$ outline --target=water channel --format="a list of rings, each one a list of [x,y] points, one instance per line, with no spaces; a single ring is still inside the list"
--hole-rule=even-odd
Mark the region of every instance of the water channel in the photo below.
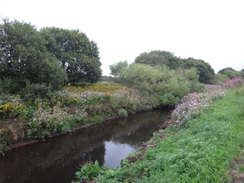
[[[138,147],[152,136],[154,131],[158,130],[161,124],[163,124],[168,118],[169,110],[152,110],[154,111],[143,112],[132,115],[126,118],[114,119],[93,125],[87,128],[83,128],[72,133],[50,139],[45,142],[41,142],[14,149],[6,152],[4,156],[0,156],[0,183],[66,183],[71,182],[80,164],[89,160],[93,161],[98,160],[100,165],[103,165],[110,168],[115,168],[120,165],[121,160],[125,159],[131,153],[135,152]]]

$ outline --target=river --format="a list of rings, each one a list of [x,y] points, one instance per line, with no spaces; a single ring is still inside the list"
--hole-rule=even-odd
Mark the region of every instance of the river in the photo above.
[[[126,117],[128,118],[115,119],[102,122],[76,131],[72,133],[49,139],[44,142],[40,142],[7,151],[4,156],[0,156],[0,183],[68,183],[74,178],[75,172],[79,170],[79,165],[89,160],[93,161],[98,160],[99,164],[111,168],[115,168],[120,165],[121,160],[124,160],[131,153],[135,152],[142,143],[148,141],[152,136],[154,131],[158,130],[161,124],[162,124],[168,119],[169,111],[167,110],[152,110],[154,111],[142,112]]]

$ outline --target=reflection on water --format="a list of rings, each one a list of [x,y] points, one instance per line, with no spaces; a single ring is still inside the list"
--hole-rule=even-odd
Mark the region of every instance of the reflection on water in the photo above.
[[[128,155],[136,150],[136,148],[135,148],[130,145],[126,144],[115,143],[112,141],[110,141],[105,143],[105,149],[106,149],[105,153],[104,162],[104,166],[111,168],[115,168],[119,166],[121,161],[128,157]]]
[[[7,152],[4,156],[0,156],[0,183],[65,183],[70,182],[73,178],[75,173],[78,169],[79,165],[89,160],[93,161],[98,160],[100,165],[106,166],[110,168],[116,168],[120,163],[124,159],[131,153],[135,151],[141,144],[149,139],[152,135],[153,131],[157,130],[162,123],[167,120],[168,111],[157,110],[153,111],[145,112],[129,116],[128,118],[118,119],[108,121],[91,126],[87,128],[81,129],[71,134],[61,136],[50,139],[46,142],[38,143],[15,149]]]

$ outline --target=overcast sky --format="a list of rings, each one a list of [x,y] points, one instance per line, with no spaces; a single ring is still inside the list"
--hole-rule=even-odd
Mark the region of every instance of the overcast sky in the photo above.
[[[30,23],[38,28],[54,26],[57,27],[71,29],[78,29],[85,33],[89,39],[94,41],[98,44],[102,65],[103,75],[108,75],[110,71],[108,66],[119,61],[127,61],[131,64],[137,56],[144,52],[149,52],[153,50],[159,50],[170,51],[176,56],[183,58],[191,57],[204,60],[210,64],[216,72],[225,67],[231,67],[238,71],[244,68],[244,0],[64,0],[0,0],[0,17],[5,18],[14,19]]]

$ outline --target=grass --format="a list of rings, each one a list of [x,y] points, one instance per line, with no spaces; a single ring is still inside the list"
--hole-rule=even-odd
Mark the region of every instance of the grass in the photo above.
[[[143,157],[143,159],[134,163],[126,163],[115,170],[107,169],[94,178],[94,182],[143,182],[147,183],[154,182],[163,182],[167,183],[176,182],[185,182],[189,183],[206,182],[231,182],[232,177],[230,176],[231,172],[229,166],[240,153],[244,145],[244,95],[240,95],[240,92],[231,91],[221,100],[215,101],[212,107],[209,108],[204,114],[197,118],[188,122],[189,124],[188,128],[178,127],[173,127],[157,132],[151,140],[157,146],[146,149],[148,150]],[[242,165],[237,168],[242,172],[243,170],[243,165]]]

